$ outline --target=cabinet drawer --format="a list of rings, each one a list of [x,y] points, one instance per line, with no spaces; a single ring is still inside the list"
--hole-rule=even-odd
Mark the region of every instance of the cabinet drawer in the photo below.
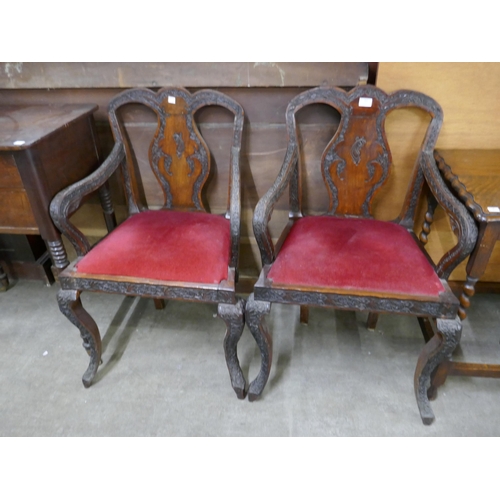
[[[0,187],[0,230],[4,229],[4,232],[10,232],[6,229],[15,228],[26,230],[26,232],[37,232],[37,224],[34,217],[32,209],[25,191],[21,189],[5,189]]]
[[[23,184],[15,162],[14,158],[11,154],[7,153],[0,153],[0,188],[22,188]]]

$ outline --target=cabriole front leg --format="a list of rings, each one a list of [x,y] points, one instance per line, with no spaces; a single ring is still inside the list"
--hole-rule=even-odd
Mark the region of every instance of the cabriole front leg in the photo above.
[[[430,406],[428,392],[431,386],[431,377],[438,366],[444,361],[450,358],[460,341],[462,325],[458,316],[454,319],[436,319],[436,334],[426,343],[419,356],[414,378],[414,387],[418,406],[422,420],[425,425],[430,425],[434,420],[434,414]]]
[[[101,361],[101,337],[97,326],[94,320],[83,307],[80,298],[80,291],[72,290],[60,290],[57,295],[58,304],[61,311],[80,331],[83,342],[83,346],[87,352],[90,358],[89,365],[82,378],[83,385],[87,388],[90,386]]]
[[[239,299],[236,304],[218,304],[218,314],[225,322],[227,327],[224,342],[224,348],[226,361],[231,381],[232,386],[237,395],[238,399],[244,399],[246,395],[246,381],[243,375],[237,355],[237,345],[242,335],[244,327],[244,320],[245,300]]]
[[[247,301],[245,313],[246,321],[255,340],[260,350],[261,356],[261,367],[258,375],[251,383],[249,387],[248,396],[249,401],[254,401],[260,396],[267,382],[271,368],[272,358],[272,339],[265,323],[264,315],[270,312],[271,305],[269,302],[259,301],[254,299],[254,294],[251,294]]]

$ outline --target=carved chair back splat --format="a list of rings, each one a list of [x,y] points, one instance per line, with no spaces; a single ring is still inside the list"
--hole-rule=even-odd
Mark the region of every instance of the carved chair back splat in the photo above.
[[[457,316],[458,304],[446,281],[450,273],[472,250],[475,237],[473,221],[443,183],[433,158],[433,152],[443,120],[442,110],[434,100],[418,92],[400,91],[388,94],[373,86],[359,86],[348,92],[337,88],[327,87],[312,89],[300,94],[291,101],[286,112],[288,144],[283,165],[273,185],[257,204],[252,225],[262,258],[262,272],[246,305],[246,321],[261,351],[261,370],[249,388],[249,399],[254,401],[262,392],[268,379],[272,360],[272,340],[264,320],[273,302],[301,305],[301,319],[306,316],[303,306],[318,306],[361,311],[400,313],[418,316],[424,334],[429,340],[418,358],[414,383],[416,398],[422,421],[427,425],[435,419],[428,398],[434,395],[430,376],[442,360],[449,356],[459,341],[462,326]],[[402,208],[397,219],[391,222],[374,220],[372,210],[373,199],[390,177],[392,159],[384,128],[387,115],[394,109],[416,107],[428,113],[431,118],[412,172]],[[301,158],[296,119],[296,113],[305,106],[322,103],[337,109],[341,116],[339,126],[323,152],[320,166],[329,197],[329,205],[323,215],[304,215],[302,204]],[[458,243],[434,265],[424,248],[434,210],[438,204],[444,208],[457,231]],[[289,191],[290,217],[289,222],[275,246],[270,233],[269,224],[275,205],[287,187]],[[425,192],[428,199],[428,216],[419,241],[415,234],[417,210]]]
[[[82,306],[80,297],[81,291],[101,291],[154,298],[159,308],[164,298],[217,303],[219,315],[227,325],[224,348],[232,385],[239,399],[245,397],[245,382],[236,354],[236,345],[244,327],[244,302],[235,295],[239,247],[241,202],[239,161],[245,112],[238,103],[221,92],[204,90],[193,93],[178,87],[168,87],[155,92],[147,89],[131,89],[118,94],[109,104],[109,119],[115,142],[112,152],[95,173],[58,194],[51,203],[51,215],[55,223],[75,247],[78,257],[60,276],[61,289],[58,295],[59,308],[79,330],[90,358],[90,364],[83,377],[84,386],[90,386],[101,360],[101,341],[98,327]],[[229,156],[229,184],[227,210],[221,215],[209,213],[203,201],[202,192],[210,173],[210,152],[196,124],[195,115],[204,106],[220,106],[231,112],[234,117],[232,139]],[[127,219],[92,248],[86,238],[68,219],[78,209],[85,197],[105,183],[120,168],[129,214]],[[149,163],[163,193],[164,203],[158,210],[151,210],[146,201],[140,171],[121,113],[121,108],[128,104],[142,104],[153,110],[157,118],[157,126],[149,146]]]

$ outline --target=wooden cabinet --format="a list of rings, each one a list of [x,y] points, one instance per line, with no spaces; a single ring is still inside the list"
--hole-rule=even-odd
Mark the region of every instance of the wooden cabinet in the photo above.
[[[93,113],[98,107],[92,104],[73,105],[60,104],[54,105],[0,106],[0,234],[40,235],[44,240],[53,263],[58,268],[63,268],[67,263],[67,256],[58,230],[53,224],[49,214],[49,206],[52,199],[60,190],[84,177],[96,169],[100,162],[100,154],[96,137]],[[6,274],[0,269],[0,289],[8,284]],[[48,272],[48,266],[43,266],[42,258],[39,263]]]

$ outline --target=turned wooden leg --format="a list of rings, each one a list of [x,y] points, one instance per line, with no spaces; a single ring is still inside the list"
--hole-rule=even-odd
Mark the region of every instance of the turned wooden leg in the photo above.
[[[47,246],[52,260],[53,266],[53,270],[56,277],[60,271],[61,271],[69,265],[69,262],[65,248],[61,239],[58,240],[46,241]]]
[[[8,289],[9,283],[8,278],[2,266],[0,264],[0,292],[6,291]]]
[[[61,311],[69,320],[72,323],[80,330],[83,341],[83,346],[90,357],[89,365],[82,378],[83,385],[87,388],[90,386],[100,364],[102,351],[100,334],[97,326],[94,320],[83,307],[80,298],[80,291],[72,290],[60,290],[57,295],[58,304]]]
[[[430,406],[428,392],[431,386],[431,378],[435,371],[442,362],[450,358],[460,340],[462,325],[458,315],[454,320],[436,319],[436,332],[432,338],[426,343],[419,356],[417,363],[414,379],[414,386],[416,398],[422,421],[426,425],[430,425],[434,420],[434,414]]]
[[[101,206],[103,210],[105,221],[108,232],[110,232],[117,227],[117,223],[115,214],[108,183],[106,183],[98,190]]]
[[[247,323],[253,336],[256,341],[261,353],[261,367],[257,376],[250,384],[248,394],[249,401],[254,401],[260,396],[267,382],[271,368],[272,358],[272,339],[265,323],[264,315],[270,313],[271,304],[268,302],[254,300],[254,294],[251,294],[247,301],[245,312],[246,323]]]
[[[226,361],[232,386],[239,400],[244,399],[246,395],[246,381],[241,369],[237,354],[237,345],[242,335],[245,321],[244,313],[245,307],[245,300],[239,299],[236,304],[218,304],[218,314],[225,322],[227,327],[224,342],[224,348]]]
[[[474,295],[476,283],[483,275],[490,257],[493,251],[496,242],[500,237],[500,224],[497,220],[496,222],[480,222],[479,227],[478,238],[474,249],[470,257],[466,267],[467,277],[460,299],[459,316],[463,321],[467,316],[466,311],[470,304],[470,298]]]
[[[461,294],[459,298],[460,304],[458,313],[461,320],[465,320],[467,316],[467,310],[470,306],[470,298],[474,295],[475,291],[475,286],[478,280],[477,278],[472,278],[471,276],[467,275],[465,283]]]
[[[427,244],[429,235],[431,231],[431,226],[433,222],[435,210],[437,209],[438,202],[429,190],[427,193],[427,201],[428,205],[423,224],[421,234],[420,232],[419,238],[423,245]]]

